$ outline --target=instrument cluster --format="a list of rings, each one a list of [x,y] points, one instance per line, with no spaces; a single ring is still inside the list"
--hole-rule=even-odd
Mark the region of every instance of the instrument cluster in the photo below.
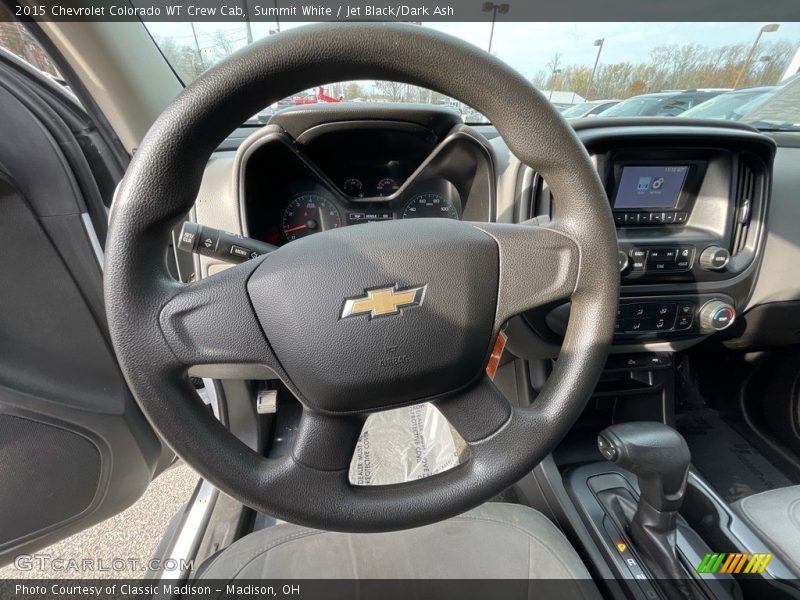
[[[317,126],[294,137],[285,132],[267,131],[242,152],[242,208],[244,231],[250,237],[276,245],[283,245],[313,234],[343,227],[411,218],[437,218],[487,221],[492,219],[494,191],[492,162],[484,141],[465,131],[434,132],[417,125],[391,123],[350,122]]]
[[[410,218],[437,218],[460,219],[460,201],[458,193],[452,184],[442,179],[420,182],[407,191],[397,194],[402,184],[399,180],[388,178],[377,180],[375,192],[389,188],[392,192],[382,196],[378,194],[368,196],[364,191],[364,183],[360,178],[352,177],[345,180],[342,187],[344,195],[337,198],[322,187],[310,181],[299,184],[297,188],[307,187],[291,194],[280,215],[280,227],[270,227],[266,241],[277,245],[295,240],[319,232],[346,226]],[[360,184],[357,188],[354,181]]]

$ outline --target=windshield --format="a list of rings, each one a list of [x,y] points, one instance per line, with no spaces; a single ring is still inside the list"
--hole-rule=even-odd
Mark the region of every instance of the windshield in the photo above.
[[[599,113],[602,117],[701,116],[705,113],[693,107],[733,106],[733,94],[712,105],[707,102],[731,90],[778,85],[800,69],[800,23],[576,23],[475,22],[471,23],[432,22],[418,24],[448,33],[491,52],[530,80],[566,118],[583,116],[591,112],[591,102],[615,99],[623,101]],[[202,72],[250,42],[302,25],[294,22],[264,21],[248,23],[172,22],[150,22],[146,24],[158,46],[184,84],[188,84]],[[331,82],[296,94],[265,107],[248,122],[252,125],[265,124],[275,112],[287,107],[306,104],[395,102],[432,104],[456,111],[466,123],[486,123],[486,119],[477,111],[452,98],[410,85],[383,81]],[[768,101],[760,104],[757,116],[739,113],[736,118],[763,128],[789,128],[789,124],[800,123],[800,104],[787,99],[780,105],[779,114],[771,114]],[[722,112],[730,116],[735,107]]]

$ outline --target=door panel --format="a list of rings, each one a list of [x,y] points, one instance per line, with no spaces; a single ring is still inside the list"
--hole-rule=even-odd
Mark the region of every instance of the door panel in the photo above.
[[[102,254],[93,222],[104,224],[107,216],[92,178],[93,168],[86,159],[87,133],[92,131],[91,121],[73,105],[53,109],[55,95],[18,65],[2,57],[0,63],[0,251],[0,435],[0,565],[11,561],[18,553],[28,553],[100,521],[126,508],[142,494],[154,475],[174,458],[158,439],[136,405],[119,370],[108,337],[102,300]],[[95,138],[90,144],[93,157],[103,156]],[[112,164],[104,173],[115,172]]]

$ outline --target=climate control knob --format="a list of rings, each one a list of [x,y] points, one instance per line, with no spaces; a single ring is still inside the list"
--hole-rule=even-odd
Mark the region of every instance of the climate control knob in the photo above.
[[[724,269],[727,265],[730,259],[730,252],[725,248],[717,246],[709,246],[703,250],[699,258],[700,267],[705,270],[718,271]]]
[[[728,328],[734,322],[736,315],[734,307],[728,303],[720,300],[711,300],[702,306],[699,312],[699,326],[702,333],[714,333]]]

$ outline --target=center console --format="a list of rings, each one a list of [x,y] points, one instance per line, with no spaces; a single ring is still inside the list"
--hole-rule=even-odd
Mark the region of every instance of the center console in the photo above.
[[[684,444],[668,426],[675,423],[677,389],[684,385],[677,372],[685,366],[677,353],[713,334],[735,335],[755,283],[763,247],[774,145],[764,136],[735,125],[693,127],[685,121],[667,125],[593,123],[576,127],[604,183],[615,223],[618,243],[620,298],[611,353],[597,385],[575,428],[553,453],[553,465],[538,467],[536,485],[550,485],[564,523],[596,572],[622,589],[606,589],[609,597],[719,599],[750,597],[792,597],[796,590],[780,595],[781,580],[795,577],[785,563],[774,558],[762,574],[733,577],[726,569],[703,570],[703,559],[738,553],[765,553],[764,544],[690,466]],[[569,320],[569,303],[525,315],[524,321],[534,335],[515,344],[513,352],[530,360],[530,386],[537,392],[547,379],[541,375],[559,348]],[[529,217],[558,216],[558,199],[551,196],[545,181],[533,180]],[[591,447],[601,431],[600,447]]]
[[[733,328],[750,295],[755,281],[763,242],[774,145],[768,138],[740,127],[698,128],[686,126],[636,127],[590,127],[578,131],[594,160],[608,196],[617,231],[621,291],[614,345],[627,350],[644,350],[643,344],[657,342],[689,344],[714,333]],[[525,315],[530,328],[548,343],[558,344],[567,327],[569,304],[550,308],[548,314]],[[545,181],[532,185],[531,216],[557,215],[558,200],[550,196]]]

